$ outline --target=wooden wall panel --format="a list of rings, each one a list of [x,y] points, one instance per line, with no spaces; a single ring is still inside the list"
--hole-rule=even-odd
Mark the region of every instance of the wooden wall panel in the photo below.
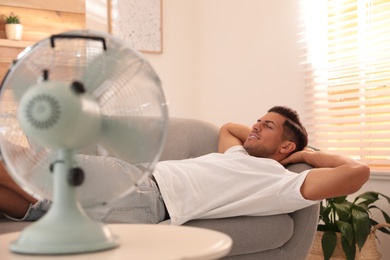
[[[53,11],[26,8],[18,7],[0,6],[0,10],[6,14],[12,13],[17,14],[20,18],[24,28],[22,40],[29,41],[38,41],[49,36],[53,34],[75,29],[81,29],[85,28],[86,23],[84,14]],[[5,26],[3,20],[0,26],[0,38],[5,38]]]
[[[6,63],[0,62],[0,77],[1,75],[0,81],[0,85],[1,83],[1,82],[9,69],[10,63],[8,62]]]
[[[12,65],[13,60],[15,60],[17,56],[24,48],[4,47],[0,47],[0,84],[2,80],[2,79],[5,75],[10,67],[11,63]]]
[[[66,31],[86,28],[85,0],[33,0],[1,0],[0,5],[0,81],[2,80],[12,62],[23,49],[18,42],[5,40],[5,30],[4,17],[12,13],[19,16],[24,27],[22,41],[29,44],[39,41],[51,35]]]
[[[34,9],[45,10],[60,11],[65,12],[85,14],[85,0],[1,0],[1,5],[7,6],[22,7]]]
[[[4,47],[1,48],[0,57],[0,62],[9,62],[11,59],[11,61],[17,57],[17,56],[24,48],[5,47]]]

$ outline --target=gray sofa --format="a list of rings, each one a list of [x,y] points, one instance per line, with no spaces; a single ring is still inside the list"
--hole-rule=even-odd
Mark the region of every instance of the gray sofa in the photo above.
[[[231,218],[200,220],[192,220],[183,225],[212,229],[228,234],[233,240],[233,247],[229,255],[224,259],[292,259],[296,260],[301,259],[305,259],[309,252],[316,230],[318,219],[319,204],[296,211],[295,213],[261,217],[255,217],[243,216]],[[160,160],[178,159],[182,159],[194,157],[217,151],[218,133],[218,127],[209,123],[192,119],[170,118],[167,141]],[[30,223],[22,222],[12,222],[5,220],[0,220],[0,234],[20,230]],[[303,164],[298,164],[288,167],[298,173],[310,166]]]

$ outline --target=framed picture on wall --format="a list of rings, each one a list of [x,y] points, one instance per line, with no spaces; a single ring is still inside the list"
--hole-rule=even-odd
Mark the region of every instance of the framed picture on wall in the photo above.
[[[120,39],[124,40],[130,46],[140,51],[150,53],[162,53],[162,0],[108,0],[109,32]]]

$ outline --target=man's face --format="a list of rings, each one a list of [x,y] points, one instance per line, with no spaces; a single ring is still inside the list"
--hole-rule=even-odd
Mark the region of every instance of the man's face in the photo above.
[[[271,112],[263,116],[262,118],[258,119],[257,123],[252,126],[252,130],[244,144],[244,147],[249,154],[253,156],[267,158],[273,158],[279,151],[282,145],[283,123],[285,122],[285,118],[281,115],[277,113]]]

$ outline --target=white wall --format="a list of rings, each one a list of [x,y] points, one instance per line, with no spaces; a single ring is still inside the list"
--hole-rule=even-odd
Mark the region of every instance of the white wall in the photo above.
[[[219,125],[231,121],[250,125],[273,105],[287,105],[296,109],[303,115],[303,73],[298,65],[297,36],[297,0],[163,0],[163,54],[145,54],[161,78],[170,108],[170,117],[185,117],[202,119]],[[87,0],[87,26],[92,29],[107,31],[107,19],[106,0]],[[362,190],[373,190],[388,194],[390,175],[373,173],[372,177]],[[379,234],[381,240],[380,249],[384,259],[390,259],[390,236]],[[390,212],[389,206],[381,202],[384,209]]]
[[[263,115],[270,106],[282,104],[292,106],[299,111],[303,98],[301,94],[303,85],[300,79],[300,72],[297,66],[296,33],[296,1],[286,0],[269,1],[263,0],[233,0],[229,1],[219,0],[163,0],[163,39],[164,53],[159,55],[150,54],[146,55],[153,65],[162,79],[170,105],[170,115],[174,116],[198,118],[212,122],[219,125],[229,121],[251,124],[259,117]]]
[[[296,15],[291,11],[296,9],[295,1],[288,0],[266,1],[250,0],[234,1],[215,0],[211,1],[204,0],[201,9],[199,22],[201,27],[200,57],[199,90],[197,116],[221,124],[228,121],[232,121],[252,124],[270,108],[275,105],[289,105],[298,110],[303,97],[297,93],[303,86],[299,80],[299,70],[297,65],[296,32]]]
[[[199,3],[195,0],[163,0],[163,54],[145,54],[161,78],[167,99],[169,103],[169,108],[170,116],[175,117],[188,117],[193,118],[197,117],[197,113],[198,101],[197,97],[199,89],[197,81],[197,71],[199,66],[199,62],[198,55],[199,55],[198,40],[201,36],[198,33],[198,15]]]
[[[197,118],[212,122],[219,125],[229,121],[251,124],[269,108],[274,105],[289,105],[301,112],[303,84],[301,80],[296,44],[297,0],[276,0],[272,1],[262,0],[163,0],[163,54],[145,54],[161,78],[169,105],[171,116]],[[104,21],[107,17],[107,11],[104,7],[108,0],[87,1],[87,26],[92,29],[107,30],[107,25]]]

